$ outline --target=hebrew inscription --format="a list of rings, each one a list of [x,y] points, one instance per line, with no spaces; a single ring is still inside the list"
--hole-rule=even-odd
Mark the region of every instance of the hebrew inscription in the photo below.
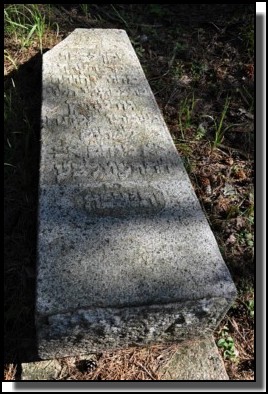
[[[205,333],[218,324],[235,295],[235,289],[228,270],[220,254],[217,244],[199,204],[191,184],[134,50],[126,33],[121,30],[89,29],[77,29],[64,40],[43,55],[40,177],[36,317],[39,353],[41,357],[50,358],[100,350],[119,346],[184,339],[200,332]]]
[[[124,41],[125,34],[122,30],[112,31],[112,48],[102,37],[103,31],[92,31],[89,43],[80,30],[81,42],[85,43],[85,49],[73,39],[72,45],[55,48],[56,62],[46,62],[43,75],[42,139],[45,153],[42,157],[42,166],[47,169],[42,183],[55,184],[89,184],[103,182],[142,181],[172,175],[178,162],[178,157],[170,146],[165,134],[160,131],[163,126],[163,121],[158,114],[158,108],[150,93],[149,87],[140,66],[133,69],[133,62],[138,62],[134,51],[129,51],[129,45]],[[127,208],[132,209],[130,200]],[[133,210],[138,209],[134,203]],[[118,209],[116,201],[114,209]]]
[[[91,187],[83,191],[76,199],[76,204],[84,209],[91,214],[95,215],[104,216],[122,217],[139,214],[140,215],[152,214],[160,211],[164,208],[165,204],[163,193],[159,190],[152,188],[148,189],[143,187],[134,186],[125,188],[120,184],[113,184],[109,186],[105,184],[100,187],[93,188]]]

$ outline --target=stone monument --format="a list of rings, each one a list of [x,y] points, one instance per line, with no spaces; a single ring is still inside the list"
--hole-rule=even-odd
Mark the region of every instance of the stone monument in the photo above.
[[[55,358],[135,345],[179,341],[198,336],[210,335],[228,310],[236,295],[236,289],[218,248],[216,241],[203,212],[131,43],[124,30],[77,29],[43,56],[42,116],[40,178],[36,320],[39,356],[43,359]]]

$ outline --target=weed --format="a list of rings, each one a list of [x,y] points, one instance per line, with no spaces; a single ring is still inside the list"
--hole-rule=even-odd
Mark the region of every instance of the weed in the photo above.
[[[172,69],[175,79],[180,80],[183,75],[184,71],[184,67],[182,62],[181,61],[177,61],[173,68],[173,71]]]
[[[227,128],[223,130],[223,123],[226,116],[227,111],[229,107],[230,101],[228,97],[227,97],[225,101],[224,107],[223,109],[219,123],[215,122],[217,121],[214,122],[215,126],[215,137],[213,145],[214,148],[221,144],[223,140],[225,131],[227,130]]]
[[[227,220],[231,219],[232,218],[238,217],[240,213],[240,208],[239,206],[234,204],[230,204],[227,210]]]
[[[12,57],[7,50],[4,50],[4,59],[7,59],[14,67],[16,71],[17,69],[17,65],[15,61]]]
[[[181,42],[177,41],[174,47],[172,56],[168,63],[169,64],[169,68],[171,69],[178,54],[179,56],[181,52],[182,53],[183,53],[187,47],[184,42]]]
[[[250,317],[254,318],[254,299],[251,299],[247,301],[247,307]]]
[[[234,303],[234,304],[231,309],[233,311],[239,308],[239,306],[241,303],[246,310],[246,311],[250,317],[250,318],[254,318],[254,311],[255,307],[254,298],[254,289],[248,286],[248,283],[244,282],[241,287],[243,287],[243,293],[248,295],[245,297],[247,298],[249,299],[245,300],[243,299],[244,297],[240,298],[237,299],[238,302]]]
[[[207,65],[205,64],[200,63],[196,62],[193,62],[191,66],[191,70],[192,76],[195,81],[199,80],[200,78],[207,69]]]
[[[195,138],[196,140],[200,140],[206,135],[207,131],[203,124],[201,122],[198,127],[196,132],[196,136]]]
[[[250,24],[251,25],[247,24],[241,28],[240,34],[240,38],[242,41],[244,46],[247,51],[249,56],[252,58],[254,57],[254,41],[255,43],[254,36],[254,25]]]
[[[223,355],[224,359],[228,359],[233,362],[237,363],[239,361],[237,348],[236,350],[235,346],[234,341],[232,337],[229,333],[229,330],[227,326],[224,326],[221,332],[221,338],[218,340],[217,345],[218,347],[223,349]]]
[[[89,4],[80,4],[80,8],[84,15],[87,16],[89,15]]]
[[[235,125],[233,125],[229,126],[224,129],[223,128],[223,124],[230,104],[230,100],[227,96],[224,106],[219,122],[210,115],[202,115],[203,118],[207,118],[211,120],[213,123],[215,134],[213,144],[213,148],[215,148],[219,146],[223,141],[225,132],[229,129]]]
[[[117,16],[124,24],[128,29],[129,27],[128,23],[117,10],[111,3],[111,6],[113,10]]]
[[[26,48],[30,46],[33,40],[34,36],[37,36],[39,43],[39,47],[42,53],[42,42],[46,27],[45,16],[41,14],[41,12],[37,4],[33,4],[28,6],[21,4],[12,4],[4,9],[4,16],[5,32],[11,36],[15,37],[15,40],[20,43],[21,46]]]
[[[190,127],[190,126],[192,122],[192,116],[196,101],[194,98],[194,94],[193,93],[192,99],[186,98],[180,103],[179,118],[179,127],[181,134],[184,140],[184,130],[185,130]]]
[[[238,238],[241,245],[246,246],[250,247],[248,248],[253,248],[254,244],[253,234],[247,230],[243,230],[238,234]]]
[[[176,54],[181,52],[185,51],[185,50],[187,47],[185,43],[184,42],[180,42],[178,41],[175,46],[174,50],[174,54],[175,52]]]
[[[245,206],[243,208],[242,214],[246,220],[247,222],[247,228],[252,229],[252,226],[254,226],[254,216],[255,212],[254,205],[254,196],[251,190],[245,196],[245,197],[242,202],[244,204],[245,202]]]
[[[249,202],[249,207],[245,210],[243,214],[245,214],[243,215],[247,218],[248,224],[249,226],[253,226],[254,224],[254,202],[250,201]]]
[[[37,5],[33,5],[32,11],[30,8],[29,11],[32,17],[34,24],[34,31],[36,31],[37,36],[39,40],[39,45],[41,53],[42,53],[42,40],[46,27],[45,20],[45,16],[42,16],[42,15],[38,7],[35,6]]]

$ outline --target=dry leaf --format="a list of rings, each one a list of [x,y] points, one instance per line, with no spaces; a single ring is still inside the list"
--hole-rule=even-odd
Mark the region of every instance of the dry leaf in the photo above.
[[[245,227],[245,218],[240,216],[239,215],[236,219],[236,225],[237,229],[241,229],[241,228]]]
[[[237,179],[242,180],[243,180],[247,177],[243,169],[240,169],[236,171],[235,176]]]
[[[226,243],[227,244],[234,244],[236,242],[236,238],[232,233],[227,240]]]
[[[224,198],[223,196],[219,196],[218,200],[217,201],[217,210],[218,208],[219,212],[223,212],[222,213],[227,211],[230,204],[230,202],[228,198]]]

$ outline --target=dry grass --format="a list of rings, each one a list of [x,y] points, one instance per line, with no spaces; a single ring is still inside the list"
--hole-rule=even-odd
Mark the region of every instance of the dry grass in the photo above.
[[[12,381],[16,380],[16,376],[17,366],[14,364],[6,364],[4,367],[4,380],[8,381]]]
[[[159,372],[159,368],[168,361],[177,349],[178,345],[173,344],[169,346],[165,345],[158,345],[147,347],[131,347],[131,348],[108,352],[104,352],[102,355],[89,357],[96,363],[96,367],[91,370],[91,367],[87,368],[86,363],[82,362],[79,363],[79,358],[70,358],[62,359],[62,365],[64,373],[62,374],[61,379],[64,380],[121,380],[161,380],[161,373]]]

